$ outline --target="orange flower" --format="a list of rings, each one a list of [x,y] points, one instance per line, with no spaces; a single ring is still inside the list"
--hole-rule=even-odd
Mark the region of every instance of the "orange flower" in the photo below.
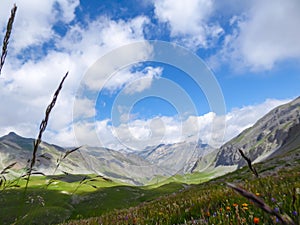
[[[253,220],[254,224],[258,224],[260,220],[259,219],[258,217],[254,217]]]
[[[233,207],[237,207],[239,205],[237,203],[233,203]]]
[[[244,207],[248,207],[248,204],[247,203],[243,203],[242,206]]]
[[[228,211],[232,210],[231,209],[230,206],[227,206],[226,209]]]
[[[206,216],[210,217],[210,212],[208,210],[206,213]]]

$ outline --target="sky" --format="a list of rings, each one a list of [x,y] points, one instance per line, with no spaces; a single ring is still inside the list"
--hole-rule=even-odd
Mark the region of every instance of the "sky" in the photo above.
[[[185,141],[201,141],[217,147],[234,137],[254,123],[273,108],[292,100],[300,95],[300,29],[300,0],[252,0],[248,1],[230,0],[219,1],[213,0],[133,0],[129,1],[97,0],[84,1],[74,0],[14,0],[1,1],[0,14],[0,39],[4,38],[6,25],[14,2],[18,8],[9,45],[7,58],[0,77],[1,108],[0,113],[0,137],[12,131],[26,137],[36,137],[45,111],[63,75],[70,71],[49,120],[47,129],[43,137],[45,141],[63,146],[76,146],[80,145],[101,146],[114,149],[127,149],[142,150],[147,146],[175,143]]]

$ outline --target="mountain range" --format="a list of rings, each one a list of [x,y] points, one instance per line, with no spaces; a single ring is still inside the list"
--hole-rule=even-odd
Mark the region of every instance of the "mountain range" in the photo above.
[[[66,153],[69,149],[43,142],[39,146],[35,170],[48,175],[63,173],[82,174],[97,174],[110,179],[114,179],[119,181],[136,185],[143,185],[148,183],[157,177],[162,177],[167,178],[177,174],[183,175],[196,172],[203,173],[210,173],[212,178],[237,169],[246,165],[246,161],[241,156],[238,150],[241,149],[248,158],[253,162],[258,162],[269,159],[299,146],[300,144],[300,96],[298,98],[284,105],[277,107],[261,118],[251,127],[245,130],[237,136],[223,145],[219,149],[215,149],[199,140],[198,142],[184,142],[172,144],[161,144],[157,146],[150,146],[141,151],[118,151],[101,147],[82,146],[79,150],[73,152],[66,157],[64,157]],[[0,138],[0,171],[4,168],[12,163],[17,162],[13,168],[12,173],[19,173],[28,163],[31,159],[34,139],[22,137],[12,132]]]

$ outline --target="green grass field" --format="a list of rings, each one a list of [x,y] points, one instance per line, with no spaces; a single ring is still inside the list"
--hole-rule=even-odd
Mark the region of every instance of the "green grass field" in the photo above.
[[[300,224],[300,161],[296,159],[287,163],[282,156],[267,162],[254,165],[261,176],[256,179],[246,166],[236,171],[206,182],[214,173],[196,173],[183,176],[177,175],[169,179],[157,178],[147,186],[140,187],[127,185],[113,181],[104,179],[95,175],[63,175],[56,177],[32,176],[26,194],[24,190],[25,180],[19,182],[20,187],[12,187],[5,189],[0,189],[0,224],[55,224],[59,223],[74,224],[222,224],[251,224],[276,224],[277,218],[264,212],[247,199],[241,196],[226,186],[226,182],[234,183],[255,194],[267,203],[274,210],[281,214],[287,214],[296,224]],[[290,152],[284,157],[299,156],[299,149]]]
[[[172,193],[184,189],[183,185],[174,183],[166,184],[156,188],[152,187],[139,187],[126,185],[112,181],[108,181],[98,178],[94,175],[90,175],[83,181],[85,175],[62,175],[56,179],[49,185],[47,185],[52,177],[34,176],[31,178],[30,185],[26,193],[24,191],[25,181],[19,181],[20,188],[11,188],[0,191],[0,224],[10,224],[16,221],[19,224],[53,224],[65,221],[69,219],[73,219],[88,218],[94,216],[99,216],[112,210],[126,208],[138,205],[143,202],[153,200],[163,195]]]

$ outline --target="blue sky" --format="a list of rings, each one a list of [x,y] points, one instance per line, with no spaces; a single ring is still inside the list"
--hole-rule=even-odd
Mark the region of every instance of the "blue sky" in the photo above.
[[[85,144],[103,146],[118,149],[122,148],[143,149],[145,146],[199,139],[214,146],[219,146],[246,128],[254,124],[259,118],[278,105],[285,103],[300,95],[299,83],[300,79],[300,32],[298,28],[300,21],[300,4],[298,0],[274,1],[203,0],[175,1],[168,0],[124,1],[32,0],[25,1],[5,1],[1,3],[0,13],[1,39],[4,37],[7,20],[14,2],[16,2],[18,9],[6,64],[0,77],[0,93],[3,107],[0,113],[0,136],[12,131],[24,136],[35,137],[46,107],[61,78],[66,71],[70,72],[45,134],[45,141],[66,146]],[[171,58],[175,55],[170,46],[177,46],[192,58],[199,57],[198,65],[208,70],[191,75],[180,68],[180,60],[186,60],[183,64],[188,65],[190,61],[178,56],[178,63],[169,64],[157,61],[153,55],[160,53],[150,40],[164,41],[169,44],[169,52],[164,53]],[[195,79],[206,76],[211,77],[220,88],[223,98],[218,97],[220,108],[224,104],[224,113],[216,112],[208,90],[214,90],[217,86],[202,87]],[[135,62],[129,65],[125,64],[114,70],[110,67],[115,63],[127,62]],[[124,57],[121,52],[123,46],[129,46]],[[143,42],[145,46],[136,47],[135,42]],[[94,77],[87,74],[97,71]]]

